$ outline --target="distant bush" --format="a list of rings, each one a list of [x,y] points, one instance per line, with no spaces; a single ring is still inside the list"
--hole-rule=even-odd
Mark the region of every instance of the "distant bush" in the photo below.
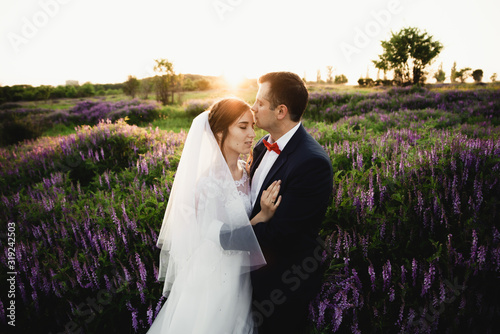
[[[348,81],[347,77],[343,74],[339,75],[336,75],[334,80],[335,84],[344,84],[348,82]]]
[[[362,78],[358,79],[358,85],[361,86],[367,86],[369,87],[374,85],[374,83],[373,79],[369,78]]]
[[[198,115],[202,112],[206,110],[212,105],[213,101],[211,100],[190,100],[187,105],[185,109],[186,114],[189,116],[194,117]]]
[[[198,90],[206,90],[210,89],[211,85],[210,81],[206,79],[199,79],[194,82]]]

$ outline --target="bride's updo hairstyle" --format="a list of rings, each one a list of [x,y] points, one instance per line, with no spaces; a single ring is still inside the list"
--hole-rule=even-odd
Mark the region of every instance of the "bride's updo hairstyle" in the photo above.
[[[223,146],[228,134],[229,127],[234,123],[246,112],[251,109],[251,106],[244,101],[238,98],[225,98],[211,105],[208,117],[210,127],[222,151]]]

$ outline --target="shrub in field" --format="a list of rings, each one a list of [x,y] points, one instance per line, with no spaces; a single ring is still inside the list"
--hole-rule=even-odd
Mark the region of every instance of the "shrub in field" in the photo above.
[[[83,126],[74,135],[52,138],[45,137],[36,141],[0,150],[1,182],[0,220],[14,226],[16,239],[16,283],[17,287],[16,310],[16,329],[22,332],[59,332],[64,331],[94,333],[106,331],[123,332],[149,327],[161,304],[162,285],[156,283],[158,251],[155,246],[179,155],[178,149],[185,139],[185,133],[177,134],[143,129],[128,125],[121,120],[114,124],[102,122],[95,127]],[[0,300],[0,322],[6,323],[5,311],[10,302],[3,295]],[[7,266],[6,245],[2,240],[1,264]],[[2,271],[1,280],[7,280],[6,271]]]
[[[76,124],[97,124],[98,121],[102,119],[110,119],[113,121],[127,116],[130,124],[138,124],[151,121],[158,117],[159,114],[156,106],[149,104],[145,104],[135,99],[130,101],[108,102],[89,101],[89,100],[80,102],[74,107],[69,110],[70,117]]]
[[[214,101],[210,100],[190,100],[185,108],[185,111],[187,115],[191,117],[195,117],[201,113],[202,112],[206,110],[212,105]]]
[[[0,110],[0,147],[10,145],[25,140],[34,139],[40,136],[51,124],[47,124],[44,122],[40,121],[43,117],[44,114],[48,114],[51,110],[38,108],[34,109],[21,108],[17,108],[15,104],[10,104],[12,109],[8,109]]]

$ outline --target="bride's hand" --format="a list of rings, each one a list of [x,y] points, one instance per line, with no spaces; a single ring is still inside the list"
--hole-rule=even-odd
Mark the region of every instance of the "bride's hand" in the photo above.
[[[267,189],[263,191],[260,202],[261,207],[261,211],[252,219],[252,224],[255,224],[259,222],[266,222],[270,220],[273,216],[281,201],[281,195],[279,195],[280,186],[281,184],[281,180],[277,180],[272,183]]]

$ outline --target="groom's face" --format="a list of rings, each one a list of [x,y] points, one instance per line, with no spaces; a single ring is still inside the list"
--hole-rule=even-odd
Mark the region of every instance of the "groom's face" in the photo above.
[[[269,131],[273,126],[276,121],[275,113],[275,109],[271,109],[271,104],[268,98],[271,86],[269,82],[263,82],[259,87],[255,102],[251,109],[255,116],[256,126],[264,130]]]

